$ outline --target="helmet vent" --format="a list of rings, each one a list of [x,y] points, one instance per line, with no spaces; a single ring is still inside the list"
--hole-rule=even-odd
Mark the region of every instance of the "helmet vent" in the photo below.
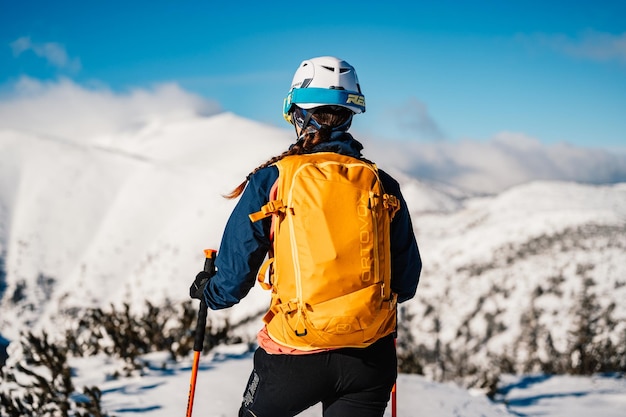
[[[340,68],[339,71],[341,73],[345,73],[350,71],[350,69],[348,68]]]
[[[329,66],[322,66],[323,68],[328,70],[332,72],[334,72],[334,68]]]

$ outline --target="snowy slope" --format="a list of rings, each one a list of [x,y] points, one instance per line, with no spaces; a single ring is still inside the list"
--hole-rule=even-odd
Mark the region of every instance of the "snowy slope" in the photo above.
[[[167,123],[153,121],[133,130],[76,138],[0,130],[0,254],[4,258],[7,288],[0,306],[0,333],[12,340],[23,325],[36,325],[43,316],[46,322],[60,310],[80,306],[127,302],[143,306],[143,300],[187,299],[188,282],[202,263],[203,247],[218,247],[225,221],[235,202],[220,197],[239,183],[256,166],[286,149],[292,138],[292,132],[263,125],[226,113],[207,117],[192,117]],[[455,210],[459,205],[459,199],[406,177],[407,195],[424,211]],[[248,301],[243,310],[257,311],[265,306],[266,294],[261,294],[258,301]]]
[[[112,413],[121,417],[125,416],[140,415],[148,417],[168,417],[174,415],[182,415],[185,409],[189,385],[189,364],[183,364],[170,368],[165,371],[159,369],[159,365],[165,358],[155,354],[149,358],[155,365],[144,378],[103,381],[102,371],[108,369],[103,365],[102,358],[89,358],[76,360],[74,364],[79,370],[78,380],[79,386],[98,384],[104,393],[103,406]],[[252,355],[245,353],[236,345],[220,352],[202,359],[197,380],[196,396],[193,409],[195,415],[218,417],[233,416],[237,414],[252,365]],[[439,384],[428,381],[418,375],[401,375],[398,380],[397,409],[399,416],[434,416],[494,417],[510,415],[503,406],[492,404],[482,395],[472,396],[469,392],[451,384]],[[317,405],[297,415],[301,417],[321,417],[321,406]],[[388,406],[384,417],[391,417],[391,410]]]
[[[107,147],[103,138],[85,143],[8,131],[0,132],[0,215],[0,247],[6,255],[5,262],[7,289],[1,307],[0,332],[13,339],[23,323],[35,323],[42,314],[51,315],[60,308],[77,305],[107,305],[111,302],[127,301],[134,304],[143,299],[159,300],[164,298],[183,299],[187,297],[188,282],[202,263],[203,247],[218,246],[225,220],[234,203],[221,197],[244,178],[248,171],[288,145],[288,138],[284,131],[252,123],[230,114],[222,114],[208,118],[199,118],[158,128],[150,127],[150,142],[143,142],[145,130],[117,140],[119,148]],[[9,301],[14,295],[20,300],[16,305]]]
[[[401,374],[397,383],[397,415],[404,417],[451,417],[496,417],[500,416],[583,417],[593,416],[612,417],[626,417],[626,380],[615,376],[603,376],[587,377],[532,375],[519,377],[507,376],[502,383],[502,394],[498,396],[496,403],[491,403],[481,393],[470,392],[450,383],[443,384],[430,381],[422,376]],[[113,379],[105,377],[119,365],[104,357],[78,358],[71,362],[76,371],[75,383],[78,387],[97,385],[103,390],[102,404],[107,411],[120,417],[141,415],[147,417],[166,417],[183,414],[186,406],[190,377],[190,363],[168,364],[165,354],[153,354],[145,357],[152,365],[142,377]],[[210,355],[202,357],[199,369],[193,414],[209,417],[224,417],[236,415],[252,365],[252,355],[246,352],[247,346],[221,347]],[[300,417],[321,417],[321,407],[317,405],[301,413]],[[384,417],[392,416],[389,406]]]
[[[202,264],[204,247],[218,247],[225,221],[234,203],[220,197],[239,183],[254,167],[287,148],[294,134],[224,113],[212,116],[179,118],[172,121],[153,120],[138,127],[80,138],[73,136],[61,137],[15,130],[0,130],[0,260],[0,292],[0,334],[11,341],[25,328],[62,328],[58,313],[69,308],[127,302],[132,306],[143,307],[143,300],[186,300],[189,283]],[[493,362],[505,356],[520,365],[533,354],[550,361],[550,349],[545,344],[548,334],[557,350],[566,350],[585,282],[594,281],[590,290],[601,309],[610,309],[615,325],[605,336],[618,345],[626,327],[626,306],[621,302],[626,296],[626,184],[596,186],[566,182],[535,182],[516,186],[498,195],[476,197],[442,184],[426,183],[396,171],[392,160],[376,160],[380,167],[393,173],[401,183],[413,220],[425,266],[417,297],[406,304],[408,312],[415,315],[409,329],[424,353],[448,348],[452,365],[466,354],[473,365],[494,370]],[[265,308],[268,296],[256,287],[244,302],[230,310],[217,313],[234,319]],[[423,363],[428,378],[445,379],[454,371]],[[539,347],[531,347],[527,329],[540,335]],[[532,328],[523,320],[532,315],[538,317]],[[259,324],[254,323],[248,329],[251,339]]]
[[[513,188],[499,195],[467,200],[464,208],[451,214],[417,214],[416,228],[425,264],[424,277],[416,299],[409,307],[419,319],[414,332],[433,351],[437,341],[457,355],[469,354],[473,363],[489,368],[496,359],[506,357],[522,362],[534,353],[527,344],[538,343],[536,356],[543,361],[550,361],[550,346],[545,345],[550,338],[557,350],[564,352],[572,340],[585,285],[596,304],[598,317],[609,310],[616,327],[602,335],[617,345],[623,345],[626,326],[626,307],[621,300],[626,299],[626,184],[599,186],[557,182],[535,182]],[[443,370],[431,369],[432,375],[440,375]]]

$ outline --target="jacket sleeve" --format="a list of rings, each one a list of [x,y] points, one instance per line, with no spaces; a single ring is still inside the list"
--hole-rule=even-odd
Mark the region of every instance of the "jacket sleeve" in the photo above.
[[[227,308],[236,304],[245,297],[254,285],[258,271],[270,247],[269,231],[271,222],[268,218],[254,223],[249,219],[248,215],[259,210],[268,201],[271,187],[279,175],[276,167],[269,167],[259,171],[251,177],[249,182],[228,220],[224,232],[216,260],[217,273],[209,282],[204,294],[207,306],[214,310]]]
[[[416,240],[412,223],[407,205],[402,195],[399,184],[391,177],[383,171],[380,171],[381,179],[386,192],[395,196],[400,200],[400,208],[394,217],[391,223],[391,290],[398,295],[398,302],[404,302],[414,297],[418,285],[422,267],[422,263],[421,258]]]

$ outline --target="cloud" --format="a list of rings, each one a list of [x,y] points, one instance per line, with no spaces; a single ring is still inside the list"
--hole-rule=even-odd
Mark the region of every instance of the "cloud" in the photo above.
[[[59,69],[66,70],[72,73],[80,72],[81,66],[81,61],[77,58],[70,58],[68,55],[64,46],[58,43],[53,42],[41,43],[35,43],[31,41],[30,37],[21,37],[10,44],[15,57],[18,57],[22,54],[28,51],[32,51],[37,56],[46,60],[51,65]]]
[[[544,144],[536,139],[521,133],[503,132],[486,141],[471,140],[436,142],[374,142],[369,146],[380,161],[379,165],[384,168],[391,167],[420,179],[438,181],[454,185],[467,190],[484,193],[496,193],[515,185],[537,180],[553,180],[572,181],[596,184],[622,182],[626,181],[626,154],[613,154],[603,150],[578,147],[564,143],[552,144]]]
[[[8,88],[10,92],[0,97],[0,129],[12,129],[52,136],[71,141],[87,141],[94,138],[129,131],[137,130],[149,124],[169,122],[197,116],[214,114],[222,110],[217,104],[183,90],[176,84],[157,85],[151,89],[137,89],[127,92],[115,92],[103,86],[87,88],[68,79],[46,82],[27,77],[23,77]]]
[[[475,140],[396,141],[369,139],[365,142],[365,156],[374,160],[385,170],[402,172],[419,179],[443,182],[476,192],[495,193],[515,185],[535,180],[558,180],[588,183],[610,183],[626,181],[626,154],[610,153],[604,150],[578,147],[564,143],[547,144],[522,133],[502,132],[485,141]],[[9,92],[0,97],[0,129],[10,129],[35,133],[71,141],[104,144],[108,140],[121,140],[156,127],[217,113],[221,111],[217,104],[183,90],[176,84],[159,85],[149,89],[136,89],[124,92],[115,92],[104,86],[87,87],[64,78],[50,83],[24,77],[8,88]],[[412,114],[418,119],[423,118],[419,128],[428,128],[428,110],[415,100]]]
[[[619,34],[614,34],[589,30],[576,37],[571,37],[561,34],[552,35],[542,34],[536,34],[529,36],[521,35],[517,38],[530,45],[534,44],[548,47],[560,53],[574,57],[579,58],[597,61],[615,61],[626,63],[626,32]]]
[[[394,120],[395,120],[399,129],[406,132],[407,130],[414,135],[421,139],[430,140],[441,140],[445,138],[443,131],[433,117],[430,115],[428,107],[425,103],[414,97],[412,97],[400,107],[392,109],[386,113]]]

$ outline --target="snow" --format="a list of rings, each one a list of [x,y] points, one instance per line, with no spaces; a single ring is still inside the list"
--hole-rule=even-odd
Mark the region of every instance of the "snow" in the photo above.
[[[256,166],[287,148],[294,132],[253,122],[229,113],[177,111],[189,98],[175,89],[157,90],[154,107],[146,104],[152,98],[135,93],[119,98],[109,93],[101,100],[90,92],[73,91],[69,106],[58,106],[54,87],[38,86],[51,91],[50,103],[24,98],[11,105],[0,106],[16,122],[0,127],[0,270],[0,334],[0,341],[16,339],[20,329],[63,329],[58,314],[64,308],[128,303],[141,308],[146,298],[153,302],[188,300],[188,285],[202,263],[204,247],[218,248],[225,221],[235,202],[222,198]],[[433,306],[443,326],[438,336],[456,352],[470,343],[456,335],[465,323],[473,335],[478,359],[509,349],[521,332],[520,318],[537,286],[547,291],[534,302],[544,311],[539,320],[552,331],[555,347],[563,346],[584,277],[595,279],[594,291],[603,306],[615,302],[616,335],[626,330],[626,256],[626,183],[598,185],[557,181],[539,181],[521,184],[496,195],[477,196],[448,185],[418,180],[405,172],[391,172],[398,165],[394,159],[377,159],[366,142],[365,154],[399,179],[412,217],[425,266],[417,297],[406,305],[419,319],[412,330],[424,345],[434,344],[433,317],[424,311]],[[109,375],[120,365],[111,359],[98,357],[73,359],[77,377],[75,386],[98,385],[104,392],[104,406],[115,415],[180,416],[186,404],[191,363],[168,364],[160,353],[146,358],[155,362],[143,377],[112,379]],[[529,416],[624,415],[626,390],[622,378],[597,376],[585,378],[517,376],[503,379],[509,412]],[[428,376],[400,375],[398,386],[399,416],[507,416],[503,405],[491,404],[482,393],[473,394],[455,385],[435,383],[432,370],[427,370]],[[196,405],[199,415],[235,415],[252,364],[250,354],[236,346],[202,358]],[[212,313],[235,321],[266,308],[268,295],[256,286],[244,301],[230,310]],[[486,314],[497,315],[507,330],[481,343],[487,328]],[[611,232],[584,237],[570,234],[588,227],[608,227]],[[534,251],[541,240],[563,235],[565,240]],[[25,283],[24,299],[14,305],[10,296]],[[24,114],[49,115],[49,122],[33,120]],[[555,276],[565,280],[553,288],[545,286]],[[159,106],[160,96],[174,101],[163,110]],[[253,322],[245,331],[252,335],[258,329]],[[202,106],[193,99],[183,108]],[[321,415],[317,408],[302,416]],[[576,270],[590,265],[582,274]]]
[[[187,285],[172,286],[180,277],[193,277],[202,261],[204,247],[218,247],[223,227],[234,203],[220,197],[242,181],[251,169],[288,146],[289,140],[287,131],[253,123],[227,112],[209,117],[199,117],[141,129],[137,132],[118,134],[114,141],[98,137],[87,143],[13,131],[0,131],[0,253],[5,260],[7,293],[11,293],[21,281],[27,284],[27,301],[39,305],[35,310],[5,308],[0,318],[0,332],[9,339],[15,339],[20,326],[26,321],[43,328],[61,308],[76,306],[95,306],[123,302],[140,307],[146,297],[155,302],[166,298],[181,300],[187,298]],[[248,137],[251,131],[263,139],[264,154],[254,152],[254,140],[246,140],[245,154],[241,152],[241,138]],[[38,290],[37,280],[40,273],[57,281],[51,292],[45,294]],[[150,291],[146,293],[145,284],[150,282]],[[242,163],[231,164],[236,157]]]
[[[397,415],[404,417],[428,416],[433,417],[497,417],[501,416],[552,417],[622,417],[626,416],[626,379],[615,376],[600,376],[588,377],[535,375],[505,377],[501,385],[502,394],[492,403],[480,391],[468,391],[450,383],[436,383],[418,375],[400,374],[397,384]],[[77,387],[98,385],[103,393],[102,402],[103,408],[119,417],[140,415],[147,417],[169,417],[175,415],[183,415],[186,409],[191,373],[191,359],[177,364],[169,363],[165,354],[155,353],[143,358],[151,365],[143,376],[114,379],[106,377],[120,365],[107,358],[99,357],[72,359],[76,374],[75,383]],[[247,346],[234,345],[217,348],[215,352],[201,357],[196,385],[193,415],[208,417],[236,416],[252,365],[252,356]],[[316,405],[301,413],[301,417],[321,417],[321,405]],[[389,405],[384,417],[392,416]]]
[[[596,376],[592,377],[535,375],[522,377],[509,377],[502,388],[506,393],[503,399],[507,403],[509,410],[518,415],[529,416],[563,416],[576,417],[581,416],[622,417],[626,415],[626,379],[615,376]]]

